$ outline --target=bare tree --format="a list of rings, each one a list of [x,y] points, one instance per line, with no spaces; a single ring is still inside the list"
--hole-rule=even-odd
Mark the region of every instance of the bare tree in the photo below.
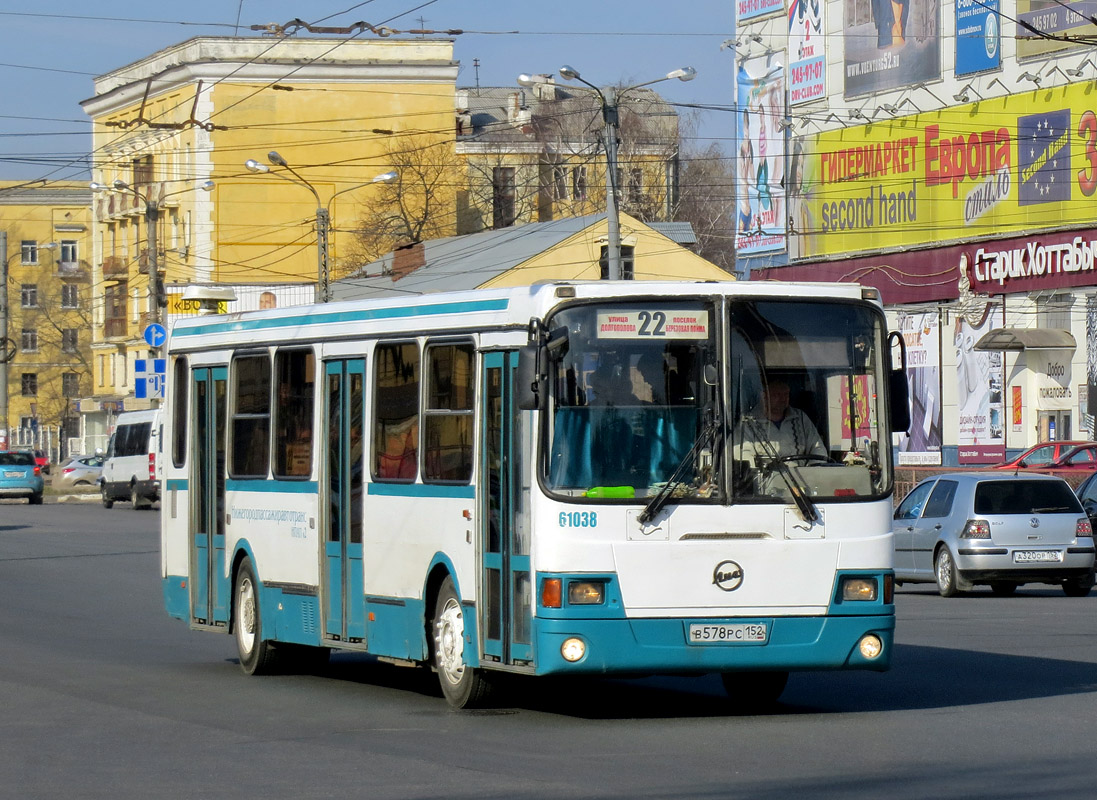
[[[354,230],[354,241],[350,249],[350,263],[357,267],[375,260],[398,247],[452,235],[455,231],[454,206],[455,189],[459,172],[453,142],[423,135],[394,138],[386,151],[386,159],[399,176],[392,184],[379,184],[374,195],[375,199],[359,218]],[[349,270],[342,268],[333,278],[344,277]]]
[[[675,220],[691,223],[698,239],[700,255],[728,272],[734,272],[736,263],[734,244],[735,181],[733,160],[729,158],[718,143],[712,141],[704,149],[687,151],[682,157],[680,175],[680,193],[674,215]]]

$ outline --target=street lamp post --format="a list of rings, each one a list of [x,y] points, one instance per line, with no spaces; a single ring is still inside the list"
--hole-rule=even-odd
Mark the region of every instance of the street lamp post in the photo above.
[[[111,191],[132,192],[136,198],[145,204],[145,216],[147,236],[147,249],[149,284],[149,292],[151,303],[149,319],[150,323],[162,323],[161,309],[166,306],[166,299],[162,287],[162,282],[160,278],[158,233],[160,213],[163,202],[166,198],[187,192],[193,187],[189,187],[165,194],[158,200],[154,200],[137,188],[120,179],[116,179],[110,187],[93,182],[89,185],[93,192]],[[215,185],[212,180],[206,180],[194,188],[207,192],[211,191]]]
[[[270,168],[254,159],[248,159],[244,165],[252,173],[267,173],[308,189],[315,198],[317,206],[315,214],[317,237],[317,273],[318,279],[316,297],[318,303],[331,302],[329,243],[331,225],[330,206],[336,196],[375,183],[391,183],[398,179],[398,172],[392,171],[375,176],[372,180],[333,193],[325,206],[314,186],[289,165],[287,161],[276,151],[270,151],[267,156],[270,163],[291,173],[295,178],[291,178],[279,172],[271,172]]]
[[[606,186],[607,244],[608,280],[618,280],[622,278],[621,259],[620,226],[617,180],[619,131],[618,103],[621,97],[630,91],[664,81],[674,79],[689,81],[696,77],[696,70],[691,67],[677,69],[657,79],[625,87],[619,90],[612,87],[601,89],[583,78],[578,70],[568,65],[562,65],[558,73],[566,80],[576,80],[588,87],[600,99],[603,121],[603,142],[607,163]],[[518,76],[517,82],[522,86],[531,87],[545,80],[542,76],[523,74]]]

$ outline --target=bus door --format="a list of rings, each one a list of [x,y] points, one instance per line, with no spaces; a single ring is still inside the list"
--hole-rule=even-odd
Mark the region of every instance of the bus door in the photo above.
[[[364,436],[364,381],[365,363],[363,359],[325,361],[324,445],[320,487],[320,507],[326,510],[324,528],[323,589],[326,638],[361,644],[365,639],[362,527]]]
[[[226,625],[229,617],[230,586],[225,563],[225,442],[227,371],[225,367],[193,369],[193,401],[194,457],[191,461],[189,485],[193,512],[190,516],[191,542],[190,574],[192,622],[201,625]]]
[[[481,459],[478,490],[482,564],[481,630],[484,656],[497,663],[527,665],[532,663],[531,626],[531,588],[528,507],[522,515],[522,504],[528,501],[529,479],[529,461],[523,448],[522,420],[526,416],[516,408],[514,386],[517,352],[509,351],[483,354],[481,404]]]

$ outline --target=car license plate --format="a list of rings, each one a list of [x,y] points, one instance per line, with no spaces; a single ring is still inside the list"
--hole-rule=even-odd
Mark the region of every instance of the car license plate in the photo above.
[[[752,622],[750,623],[722,624],[710,624],[694,623],[689,625],[688,632],[688,640],[690,644],[754,644],[765,643],[768,638],[768,624],[764,622]]]
[[[6,478],[19,478],[24,477],[24,473],[20,471],[5,471],[4,476]]]
[[[1061,562],[1063,557],[1061,551],[1053,550],[1055,551],[1043,550],[1029,551],[1014,551],[1013,556],[1014,563],[1054,562]]]

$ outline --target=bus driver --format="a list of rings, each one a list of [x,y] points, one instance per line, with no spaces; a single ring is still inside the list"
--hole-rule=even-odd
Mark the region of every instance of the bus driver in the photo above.
[[[802,410],[790,406],[790,386],[784,379],[772,378],[765,386],[761,403],[740,421],[735,441],[735,459],[757,465],[779,458],[794,460],[796,456],[826,460],[827,453],[817,429]]]

